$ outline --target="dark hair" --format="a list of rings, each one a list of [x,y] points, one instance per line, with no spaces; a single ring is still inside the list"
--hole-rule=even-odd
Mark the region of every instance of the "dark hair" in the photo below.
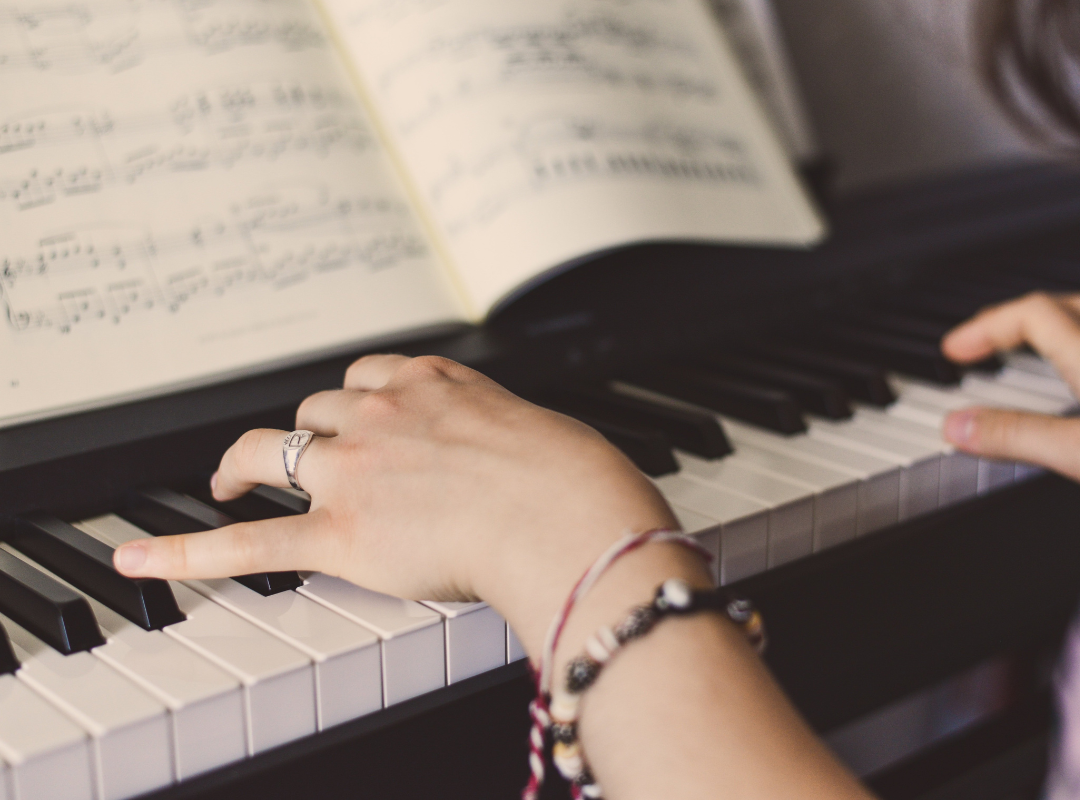
[[[1046,145],[1075,152],[1080,151],[1080,0],[976,0],[976,31],[979,68],[989,89],[1002,106],[1024,131]]]

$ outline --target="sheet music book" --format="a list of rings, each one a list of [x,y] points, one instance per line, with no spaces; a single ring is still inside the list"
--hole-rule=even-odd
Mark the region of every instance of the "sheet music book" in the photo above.
[[[17,6],[0,2],[0,426],[265,369],[376,338],[446,324],[478,321],[522,287],[592,253],[645,241],[692,241],[807,246],[823,237],[823,224],[794,175],[787,155],[705,0],[30,0]]]

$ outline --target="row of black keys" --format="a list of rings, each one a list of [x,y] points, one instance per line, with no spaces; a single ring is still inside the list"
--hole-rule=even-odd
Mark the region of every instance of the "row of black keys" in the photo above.
[[[0,540],[147,631],[159,629],[184,619],[167,582],[153,579],[130,579],[113,569],[113,548],[66,522],[46,514],[32,514],[0,524]],[[63,654],[86,651],[105,642],[88,602],[78,593],[10,553],[0,549],[0,611]],[[283,492],[261,489],[236,502],[218,505],[202,487],[191,487],[192,493],[201,494],[206,503],[170,490],[154,489],[133,493],[119,515],[153,535],[170,535],[214,529],[237,522],[306,513],[307,501]],[[234,580],[265,596],[297,588],[303,583],[298,573],[291,571],[237,576]],[[0,674],[16,670],[19,664],[0,625]]]
[[[805,431],[804,410],[837,420],[851,416],[851,398],[883,407],[895,399],[885,377],[890,369],[942,384],[957,383],[961,372],[941,355],[938,342],[948,329],[988,304],[1034,289],[1080,290],[1080,274],[1070,265],[1042,264],[1040,274],[984,273],[974,280],[940,279],[879,302],[875,309],[833,313],[828,321],[767,342],[758,342],[732,352],[701,354],[623,376],[627,382],[785,434]],[[677,408],[617,393],[599,385],[552,389],[531,398],[593,426],[624,451],[645,472],[654,476],[677,471],[673,446],[709,458],[720,458],[733,451],[714,414],[689,408]],[[60,520],[44,515],[34,515],[0,526],[0,538],[83,591],[146,629],[157,629],[183,618],[165,581],[125,579],[112,568],[112,548]],[[78,652],[104,643],[90,608],[79,595],[8,553],[0,551],[0,609],[62,653]],[[213,529],[240,520],[253,520],[307,511],[305,502],[285,494],[258,491],[231,503],[216,503],[202,484],[190,489],[199,500],[162,489],[135,493],[120,514],[151,534],[168,535]],[[295,571],[236,577],[237,581],[264,595],[297,588],[302,581]],[[0,630],[0,673],[18,668],[10,647]]]
[[[895,400],[886,375],[892,371],[942,385],[955,385],[963,377],[961,368],[944,357],[939,344],[948,331],[983,308],[1032,291],[1080,291],[1080,265],[1062,261],[1045,261],[1025,266],[1025,273],[983,269],[976,275],[927,279],[897,294],[852,308],[839,308],[777,336],[717,352],[700,352],[620,376],[621,381],[783,434],[806,431],[805,412],[831,419],[846,419],[852,415],[852,399],[884,408]],[[672,408],[610,391],[606,386],[576,387],[538,393],[530,399],[576,418],[598,429],[648,474],[658,476],[678,470],[672,446],[709,458],[720,458],[732,450],[713,414]],[[995,371],[1002,365],[993,356],[968,369]]]

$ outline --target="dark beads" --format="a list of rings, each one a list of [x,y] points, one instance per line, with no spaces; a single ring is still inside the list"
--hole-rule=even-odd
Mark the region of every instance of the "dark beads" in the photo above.
[[[567,666],[567,680],[566,689],[573,694],[579,694],[585,691],[596,679],[600,671],[601,665],[587,656],[581,656],[571,661]]]
[[[550,729],[553,741],[567,744],[571,744],[577,740],[577,736],[576,723],[571,722],[567,723],[553,722]]]
[[[651,606],[641,606],[634,609],[630,614],[614,631],[617,641],[621,644],[625,644],[628,640],[639,638],[648,632],[655,623],[658,617],[656,610]]]

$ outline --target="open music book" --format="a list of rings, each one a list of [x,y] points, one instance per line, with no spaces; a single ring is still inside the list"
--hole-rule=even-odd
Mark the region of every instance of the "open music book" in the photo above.
[[[64,0],[0,6],[0,399],[0,426],[267,368],[410,330],[481,320],[493,307],[544,276],[599,252],[639,242],[673,240],[806,246],[820,240],[824,226],[794,176],[787,157],[704,0]]]

